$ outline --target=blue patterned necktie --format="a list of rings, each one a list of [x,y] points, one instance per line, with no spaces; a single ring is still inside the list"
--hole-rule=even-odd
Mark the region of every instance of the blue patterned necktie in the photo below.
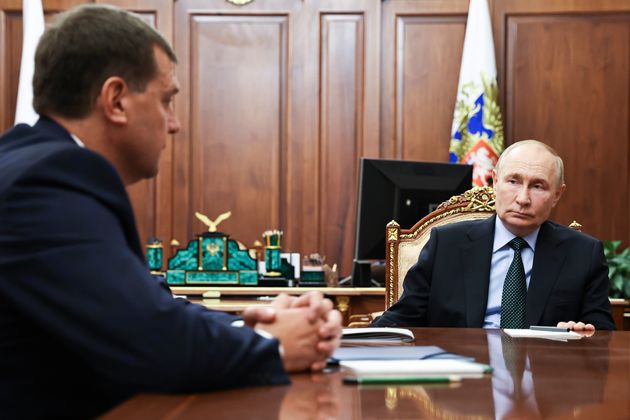
[[[525,272],[521,256],[521,250],[527,246],[527,242],[520,237],[516,237],[509,242],[509,246],[514,249],[514,256],[511,264],[509,268],[504,282],[501,303],[501,319],[500,324],[501,328],[526,328],[526,302],[527,290]]]

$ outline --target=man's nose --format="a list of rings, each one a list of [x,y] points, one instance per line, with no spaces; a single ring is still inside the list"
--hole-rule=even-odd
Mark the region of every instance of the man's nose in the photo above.
[[[181,126],[179,121],[177,117],[174,115],[169,119],[168,126],[168,130],[169,134],[175,134],[180,131]]]
[[[529,188],[528,190],[527,186],[523,185],[519,190],[517,194],[516,201],[518,204],[522,206],[529,205],[530,203]]]

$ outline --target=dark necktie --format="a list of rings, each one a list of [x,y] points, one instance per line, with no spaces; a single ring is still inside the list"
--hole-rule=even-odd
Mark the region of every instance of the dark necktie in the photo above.
[[[514,256],[511,264],[509,268],[504,282],[501,303],[501,319],[500,324],[501,328],[526,328],[526,322],[525,315],[527,290],[525,272],[521,256],[521,250],[527,246],[527,242],[520,237],[516,237],[509,242],[509,246],[514,249]]]

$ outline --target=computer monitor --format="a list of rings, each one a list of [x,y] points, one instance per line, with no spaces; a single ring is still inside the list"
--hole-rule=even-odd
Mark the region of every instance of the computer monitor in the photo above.
[[[472,184],[472,166],[459,164],[361,158],[358,196],[353,281],[354,286],[367,286],[366,280],[356,278],[365,276],[365,263],[385,259],[385,225],[392,220],[396,220],[402,228],[409,228],[444,201],[471,188]],[[363,275],[358,275],[361,271],[359,264],[363,264]]]

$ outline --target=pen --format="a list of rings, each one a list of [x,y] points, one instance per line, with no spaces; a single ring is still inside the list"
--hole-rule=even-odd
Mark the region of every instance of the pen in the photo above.
[[[532,330],[542,331],[553,332],[569,332],[570,330],[569,328],[565,328],[550,326],[530,326],[531,331]]]
[[[461,381],[461,377],[457,376],[424,377],[399,377],[393,376],[391,377],[384,376],[380,377],[344,377],[342,382],[349,384],[386,384],[399,383],[403,384],[408,383],[447,383]]]

